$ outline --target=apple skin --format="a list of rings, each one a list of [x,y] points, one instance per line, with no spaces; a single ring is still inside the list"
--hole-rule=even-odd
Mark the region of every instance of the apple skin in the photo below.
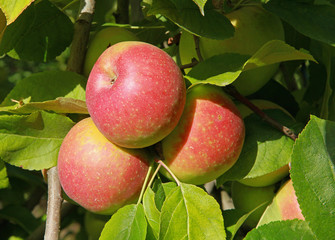
[[[279,181],[285,177],[289,174],[289,168],[288,164],[281,167],[274,171],[264,175],[252,178],[248,178],[240,179],[239,182],[246,185],[253,187],[263,187],[271,185]],[[282,111],[288,115],[293,118],[289,112],[280,106],[273,102],[261,99],[254,99],[249,101],[252,102],[252,103],[262,110],[271,109],[278,109]],[[244,118],[252,114],[254,112],[251,110],[243,104],[239,103],[240,104],[236,104],[236,105],[240,112],[242,117]]]
[[[262,216],[258,224],[258,226],[274,221],[281,220],[285,220],[298,219],[305,220],[298,203],[293,186],[291,179],[284,183],[283,185],[279,190],[274,198],[272,203],[268,207]]]
[[[120,146],[128,148],[143,148],[154,144],[158,142],[168,135],[176,126],[181,116],[185,104],[186,94],[186,88],[182,73],[179,68],[170,56],[162,50],[152,45],[146,43],[133,41],[128,41],[115,44],[106,50],[99,58],[93,68],[89,77],[86,90],[86,101],[89,112],[95,124],[107,139]]]
[[[172,133],[162,140],[162,150],[165,163],[177,177],[180,181],[197,185],[203,184],[212,181],[221,175],[231,167],[236,161],[239,156],[243,145],[245,132],[244,123],[237,108],[231,100],[223,91],[220,87],[209,85],[198,85],[191,88],[187,95],[184,112],[177,126]],[[161,172],[171,180],[171,176],[163,169]]]
[[[84,76],[88,77],[92,68],[99,57],[107,48],[119,42],[128,41],[139,41],[138,37],[133,33],[124,28],[116,27],[106,27],[97,32],[93,37],[89,44],[86,54],[84,65]]]
[[[143,149],[125,149],[117,146],[106,139],[99,131],[94,124],[91,118],[86,118],[77,123],[68,133],[62,143],[59,153],[57,167],[61,185],[65,193],[74,201],[89,211],[100,214],[111,214],[126,204],[135,202],[139,195],[147,173],[149,168],[150,154]]]
[[[200,51],[204,59],[207,59],[215,55],[227,53],[235,53],[243,55],[252,55],[258,50],[267,42],[271,40],[284,40],[284,30],[280,19],[271,13],[265,10],[259,5],[242,7],[225,15],[231,22],[235,28],[235,32],[233,37],[223,40],[218,40],[201,37],[199,43]],[[279,64],[273,64],[258,68],[257,68],[240,73],[242,74],[232,83],[242,95],[249,95],[255,92],[265,85],[277,71]],[[191,62],[192,58],[198,59],[195,48],[193,36],[185,30],[181,35],[179,46],[180,59],[182,64],[186,64]]]
[[[232,192],[232,198],[234,205],[236,209],[240,209],[246,212],[249,212],[253,210],[257,207],[266,202],[269,204],[265,204],[253,212],[247,219],[244,223],[244,226],[250,229],[255,227],[262,215],[266,208],[271,202],[275,194],[276,186],[272,185],[264,187],[253,187],[247,186],[238,182],[233,182],[231,190]]]

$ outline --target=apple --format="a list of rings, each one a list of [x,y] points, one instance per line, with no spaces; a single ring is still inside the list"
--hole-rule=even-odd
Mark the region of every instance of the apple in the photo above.
[[[181,72],[179,68],[170,56],[162,50],[150,44],[133,41],[128,41],[115,44],[103,52],[95,64],[89,77],[86,90],[86,101],[89,112],[95,124],[107,139],[120,146],[128,148],[143,148],[154,144],[158,142],[168,135],[176,126],[181,116],[185,104],[186,92],[185,83]]]
[[[243,6],[232,12],[225,14],[235,28],[235,32],[233,37],[223,40],[218,40],[201,37],[199,40],[200,51],[204,59],[210,58],[215,55],[227,53],[235,53],[243,55],[252,55],[266,43],[271,40],[284,40],[284,32],[282,24],[279,18],[264,9],[259,5]],[[279,64],[273,64],[263,67],[257,68],[243,72],[233,83],[233,84],[242,95],[249,95],[255,92],[265,85],[277,71]],[[197,58],[193,36],[189,32],[183,31],[180,38],[179,49],[180,59],[182,64],[186,64],[191,62],[193,58]]]
[[[247,177],[239,180],[239,182],[249,186],[256,187],[263,187],[271,185],[279,181],[285,177],[289,174],[289,168],[288,164],[287,164],[283,166],[274,171],[264,175],[252,178]],[[271,109],[278,109],[282,111],[288,115],[289,116],[293,118],[289,112],[280,106],[275,103],[266,100],[258,99],[254,99],[249,101],[262,110]],[[243,104],[241,103],[236,104],[236,105],[240,112],[242,117],[244,118],[248,116],[254,112],[251,110]]]
[[[284,220],[299,219],[304,220],[304,216],[303,216],[296,197],[294,188],[293,187],[292,180],[290,179],[281,187],[274,198],[272,202],[265,211],[260,220],[258,226],[274,221],[280,220]]]
[[[259,207],[259,208],[252,213],[250,215],[244,223],[244,226],[250,229],[255,227],[262,215],[266,208],[271,202],[275,194],[276,186],[272,185],[264,187],[253,187],[247,186],[238,182],[233,182],[231,188],[232,194],[232,198],[235,208],[241,210],[245,212],[250,212],[256,208]],[[260,207],[261,204],[265,204]]]
[[[124,205],[135,202],[138,198],[147,173],[151,156],[143,149],[124,149],[112,143],[105,138],[96,127],[91,118],[86,118],[77,123],[68,133],[64,139],[60,148],[57,166],[61,186],[68,197],[89,211],[101,214],[111,214]]]
[[[231,100],[223,91],[220,87],[209,85],[198,85],[191,88],[187,95],[185,109],[181,118],[176,128],[167,137],[162,140],[162,151],[165,163],[176,176],[183,182],[199,185],[212,181],[221,175],[231,167],[236,161],[241,151],[244,140],[244,123],[237,108]],[[169,178],[172,177],[163,169],[162,173]]]
[[[84,65],[84,75],[88,77],[90,72],[96,61],[103,52],[109,47],[119,42],[128,41],[139,41],[138,37],[133,33],[125,28],[115,27],[106,27],[97,32],[93,37],[90,42],[87,50]]]

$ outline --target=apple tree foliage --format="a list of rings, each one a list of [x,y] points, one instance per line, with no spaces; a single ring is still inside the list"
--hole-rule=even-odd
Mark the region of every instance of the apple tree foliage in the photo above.
[[[276,121],[292,129],[298,136],[295,141],[271,126],[254,113],[245,118],[246,136],[241,155],[234,166],[216,180],[216,187],[209,192],[202,186],[171,182],[158,174],[152,179],[148,176],[149,187],[143,187],[141,197],[136,204],[127,205],[107,218],[95,237],[85,231],[84,217],[86,210],[74,204],[62,210],[60,239],[98,239],[101,232],[100,239],[283,239],[335,239],[335,10],[335,0],[266,0],[258,1],[266,10],[281,18],[285,31],[285,41],[275,40],[267,42],[252,56],[229,53],[218,55],[195,64],[185,76],[186,85],[213,84],[224,88],[235,81],[242,72],[275,63],[280,63],[279,71],[263,88],[246,99],[265,99],[276,103],[289,112],[290,116],[277,110],[264,110]],[[0,239],[42,239],[47,216],[45,204],[47,195],[47,184],[41,173],[57,165],[58,151],[64,137],[74,124],[88,115],[85,103],[85,86],[87,79],[79,72],[68,71],[67,64],[70,54],[70,47],[76,44],[72,37],[79,32],[75,25],[78,14],[86,3],[95,1],[57,0],[22,0],[16,1],[0,0],[0,102]],[[92,24],[90,28],[92,34],[104,26],[114,26],[126,28],[136,34],[140,40],[153,44],[165,50],[180,64],[178,53],[178,34],[182,31],[188,31],[196,36],[222,40],[234,36],[234,27],[227,18],[214,7],[218,2],[223,13],[245,5],[255,4],[255,1],[157,0],[130,1],[97,0]],[[222,205],[221,192],[230,193],[231,181],[258,177],[272,172],[286,164],[290,164],[290,174],[277,183],[277,189],[286,179],[291,178],[305,220],[298,219],[272,222],[252,229],[243,229],[243,223],[255,209],[249,212],[226,208]]]

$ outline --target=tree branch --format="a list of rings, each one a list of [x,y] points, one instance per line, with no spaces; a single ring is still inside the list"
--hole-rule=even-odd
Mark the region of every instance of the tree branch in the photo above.
[[[82,73],[85,57],[87,45],[89,38],[90,28],[93,17],[95,2],[95,0],[81,0],[81,10],[77,19],[74,25],[74,34],[67,66],[67,70],[72,71],[78,73]],[[44,239],[53,240],[58,240],[59,238],[61,208],[62,199],[60,182],[58,176],[57,167],[53,167],[47,171],[48,179],[48,193],[47,216]]]
[[[70,55],[67,66],[67,70],[75,72],[81,74],[83,70],[83,66],[85,58],[87,45],[88,43],[91,24],[93,17],[95,2],[95,0],[82,0],[82,4],[83,6],[79,15],[74,25],[74,34],[72,44],[70,51]]]
[[[231,85],[228,85],[223,88],[227,93],[248,107],[265,121],[275,128],[282,132],[293,140],[295,141],[297,137],[295,133],[289,128],[279,123],[275,120],[270,117],[265,113],[237,91],[235,87]]]
[[[117,12],[115,14],[115,19],[117,23],[126,24],[130,23],[129,22],[129,0],[117,0]]]
[[[195,43],[195,48],[198,58],[199,58],[199,62],[202,62],[203,61],[203,57],[202,57],[199,44],[200,38],[198,36],[194,35],[193,35]]]
[[[46,228],[45,232],[44,239],[53,240],[58,240],[59,238],[60,222],[60,212],[62,200],[61,189],[61,187],[58,176],[57,167],[52,167],[52,168],[48,170],[48,194],[47,213]]]

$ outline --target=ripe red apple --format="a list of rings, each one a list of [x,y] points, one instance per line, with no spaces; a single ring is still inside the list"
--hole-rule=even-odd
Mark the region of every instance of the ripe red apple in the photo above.
[[[284,32],[282,24],[279,18],[264,9],[259,5],[253,5],[251,6],[244,6],[236,10],[225,15],[231,22],[235,29],[235,33],[233,37],[223,40],[217,40],[201,37],[199,41],[199,45],[201,53],[204,59],[210,58],[215,55],[227,53],[235,53],[243,55],[252,55],[264,45],[268,41],[277,39],[280,40],[284,40]],[[233,84],[242,95],[249,95],[260,89],[277,71],[279,64],[273,64],[243,72]],[[181,35],[179,46],[179,51],[181,62],[183,65],[191,62],[192,58],[197,58],[194,40],[191,34],[185,31]]]
[[[94,122],[98,128],[109,140],[118,145],[129,148],[143,148],[154,144],[166,137],[176,126],[180,118],[185,104],[186,92],[185,83],[181,72],[179,68],[170,56],[162,50],[152,45],[142,42],[130,41],[115,44],[106,50],[99,58],[93,68],[89,77],[86,90],[86,101],[89,112]]]
[[[234,205],[236,209],[241,209],[247,213],[253,211],[257,206],[259,208],[252,213],[250,215],[244,223],[244,226],[250,229],[255,227],[262,215],[266,208],[271,202],[275,194],[276,186],[272,185],[264,187],[253,187],[247,186],[238,182],[233,182],[231,188],[232,194],[232,198]],[[265,204],[260,207],[261,204]]]
[[[179,179],[183,182],[199,185],[214,180],[230,168],[236,161],[241,151],[244,139],[244,123],[237,108],[228,96],[224,93],[220,87],[209,85],[199,85],[190,89],[188,93],[184,112],[177,126],[172,133],[162,140],[162,149],[165,163]],[[166,171],[162,170],[163,175],[170,177]]]
[[[304,220],[304,216],[302,215],[296,195],[293,187],[292,180],[288,180],[279,190],[274,198],[272,203],[268,207],[262,216],[259,222],[258,226],[274,221],[281,220],[299,219]]]
[[[143,149],[125,149],[117,146],[106,139],[99,131],[94,124],[91,118],[86,118],[77,123],[69,132],[66,136],[62,144],[59,152],[57,168],[61,185],[66,194],[73,200],[80,205],[90,211],[101,214],[111,214],[119,208],[126,204],[134,202],[138,197],[148,170],[149,165],[150,155]]]
[[[124,28],[116,27],[106,27],[97,32],[93,37],[89,44],[86,54],[84,65],[84,75],[88,77],[90,72],[96,61],[103,52],[109,47],[119,42],[128,41],[137,41],[139,40],[135,34]]]
[[[279,181],[289,174],[289,168],[288,164],[287,164],[283,166],[270,173],[260,176],[251,178],[250,177],[246,177],[238,181],[246,185],[254,187],[262,187],[269,186]],[[286,114],[293,118],[289,112],[280,106],[275,103],[266,100],[258,99],[253,99],[255,100],[250,100],[252,103],[262,110],[271,109],[278,109],[282,111]],[[240,103],[236,105],[244,119],[246,117],[253,113],[250,109],[243,104]]]

